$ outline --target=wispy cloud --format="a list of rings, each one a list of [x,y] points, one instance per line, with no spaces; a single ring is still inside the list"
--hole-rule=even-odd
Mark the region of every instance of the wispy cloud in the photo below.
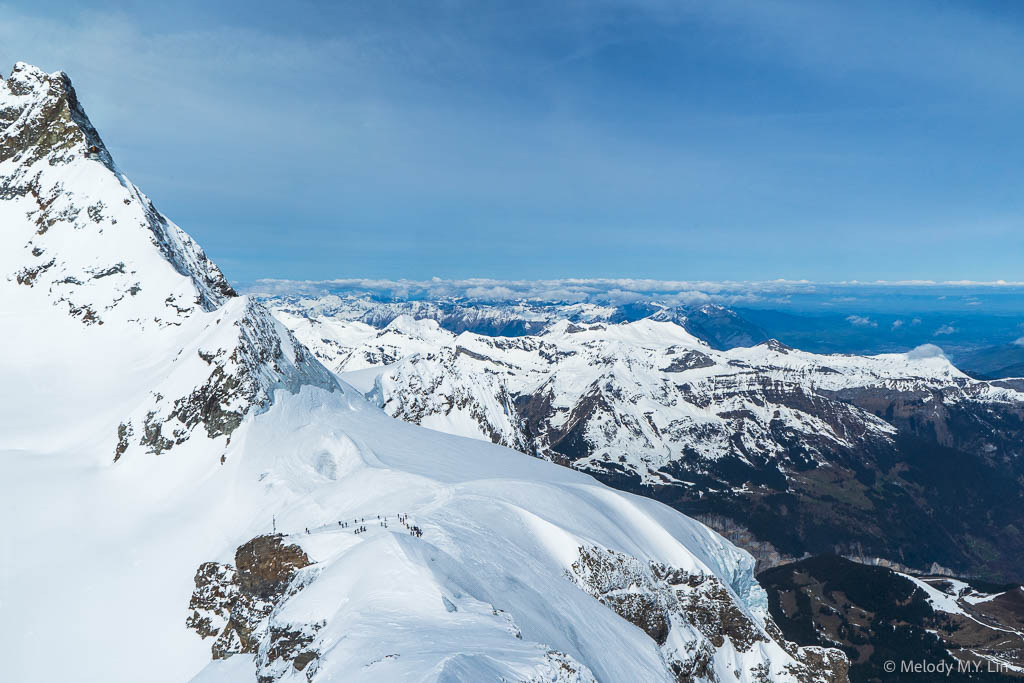
[[[851,325],[863,327],[877,327],[877,322],[872,321],[869,317],[858,315],[849,315],[846,319]]]

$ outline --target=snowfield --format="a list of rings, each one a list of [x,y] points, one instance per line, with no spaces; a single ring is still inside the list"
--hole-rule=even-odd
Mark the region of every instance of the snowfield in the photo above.
[[[197,245],[168,220],[118,171],[66,78],[19,63],[0,89],[0,324],[5,344],[1,359],[0,449],[5,537],[0,565],[0,651],[5,681],[38,681],[498,681],[845,680],[846,659],[837,651],[787,645],[766,613],[765,593],[753,580],[754,559],[710,530],[654,501],[611,490],[585,475],[502,447],[429,430],[393,419],[323,367],[260,303],[238,297]],[[369,330],[352,328],[353,341]]]

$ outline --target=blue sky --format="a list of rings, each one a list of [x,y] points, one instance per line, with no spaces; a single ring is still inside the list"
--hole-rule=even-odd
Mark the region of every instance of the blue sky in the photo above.
[[[650,278],[676,280],[857,279],[1024,280],[1024,127],[1024,8],[1014,2],[863,2],[595,0],[591,2],[374,2],[176,3],[20,3],[0,5],[0,62],[6,70],[16,59],[67,71],[116,160],[162,210],[198,239],[233,280],[266,278]]]

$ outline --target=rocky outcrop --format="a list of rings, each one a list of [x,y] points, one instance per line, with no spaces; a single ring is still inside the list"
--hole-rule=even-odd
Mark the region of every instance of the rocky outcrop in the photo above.
[[[574,658],[566,653],[550,650],[546,653],[543,665],[543,671],[533,674],[526,683],[597,683],[593,673]]]
[[[311,681],[319,654],[314,640],[322,624],[302,624],[280,623],[274,618],[275,610],[290,596],[301,590],[312,577],[310,559],[299,546],[286,544],[282,535],[257,536],[237,549],[234,565],[209,562],[200,565],[195,576],[195,589],[189,604],[190,613],[185,624],[204,638],[215,638],[210,651],[213,659],[223,659],[238,655],[252,655],[255,659],[259,683],[271,683],[280,679],[289,667],[306,673]]]
[[[799,681],[833,683],[847,680],[847,659],[839,650],[818,647],[800,648],[785,640],[770,619],[764,624],[757,622],[738,606],[736,597],[717,577],[707,573],[686,571],[656,562],[644,562],[623,553],[594,546],[580,546],[578,558],[566,572],[569,579],[622,617],[642,630],[661,647],[667,667],[678,682],[716,680],[715,657],[720,650],[736,653],[735,667],[746,667],[755,680],[772,681],[793,677]],[[789,653],[798,662],[781,671],[773,671],[759,659],[754,646],[772,643]]]
[[[191,390],[186,394],[175,396],[161,393],[165,385],[168,392],[182,384],[171,378],[150,395],[152,400],[119,425],[114,457],[116,462],[135,444],[147,453],[158,455],[187,441],[198,428],[209,438],[229,437],[239,426],[247,414],[264,412],[273,403],[273,393],[278,390],[297,392],[302,386],[309,385],[333,391],[338,388],[337,380],[257,302],[242,299],[233,301],[223,309],[223,317],[215,324],[228,330],[213,329],[215,335],[209,344],[201,344],[194,352],[199,362],[195,364]],[[140,435],[135,442],[131,438],[134,433]]]

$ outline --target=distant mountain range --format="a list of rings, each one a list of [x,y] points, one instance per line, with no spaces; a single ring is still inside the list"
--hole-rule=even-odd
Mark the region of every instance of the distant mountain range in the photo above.
[[[795,348],[816,353],[849,353],[861,355],[904,352],[924,344],[935,344],[963,371],[982,380],[1023,376],[1024,346],[1017,342],[1024,337],[1024,313],[967,311],[917,312],[912,308],[917,299],[908,299],[904,312],[865,312],[860,309],[843,310],[841,302],[831,311],[796,311],[783,308],[728,307],[718,303],[672,304],[654,296],[625,303],[583,301],[569,303],[555,299],[528,298],[499,301],[460,296],[415,299],[380,297],[366,293],[344,293],[315,296],[289,294],[262,297],[284,310],[327,315],[346,320],[357,320],[381,327],[400,315],[436,320],[442,328],[456,333],[467,331],[490,336],[517,336],[536,333],[546,324],[561,318],[575,322],[630,322],[646,318],[675,321],[714,349],[725,350],[738,346],[750,346],[773,338]],[[892,298],[899,301],[900,288],[893,288]],[[1024,311],[1024,295],[1019,298]]]
[[[955,368],[934,345],[881,356],[821,355],[799,351],[773,340],[757,343],[764,331],[728,309],[712,305],[686,309],[652,306],[631,308],[525,304],[475,308],[466,302],[387,303],[332,298],[271,300],[275,313],[328,367],[355,384],[388,413],[414,423],[498,443],[594,474],[611,485],[660,499],[715,526],[755,554],[764,566],[819,552],[881,557],[926,571],[935,563],[954,572],[1018,579],[1024,550],[1021,477],[1024,473],[1024,381],[977,381]],[[508,328],[513,322],[536,332],[509,337],[453,330]],[[727,340],[755,343],[721,351]]]

